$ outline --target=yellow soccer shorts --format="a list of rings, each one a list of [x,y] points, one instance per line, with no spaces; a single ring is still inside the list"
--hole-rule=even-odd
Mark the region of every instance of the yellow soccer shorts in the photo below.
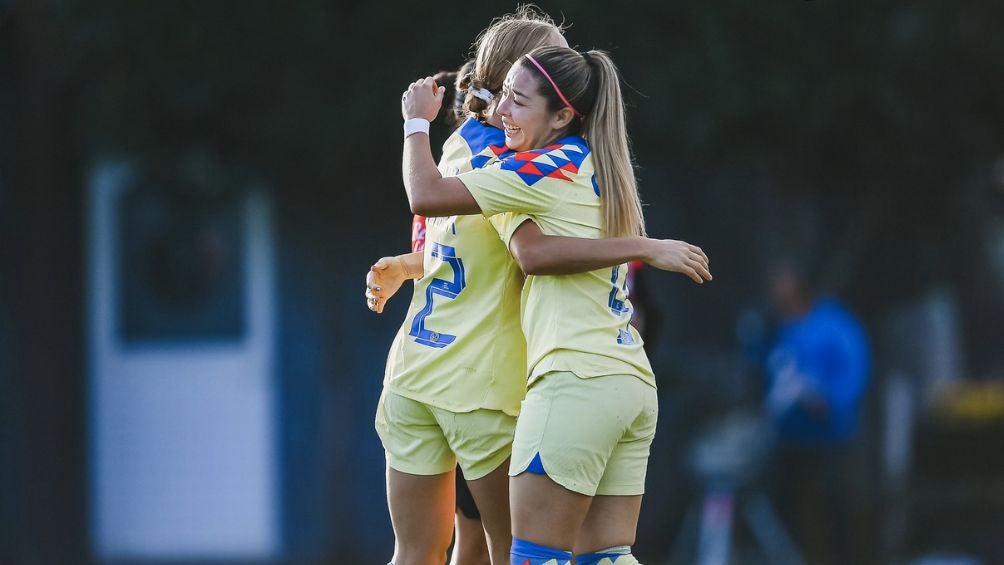
[[[635,376],[621,375],[581,378],[569,372],[554,372],[542,376],[532,385],[523,402],[515,432],[509,475],[516,476],[527,471],[545,474],[563,487],[588,496],[605,495],[643,495],[649,453],[656,429],[658,406],[656,389]]]
[[[498,468],[510,455],[516,418],[497,410],[481,409],[459,413],[446,410],[385,390],[380,399],[377,409],[375,427],[384,447],[388,465],[395,470],[414,475],[435,475],[450,471],[459,464],[467,480],[475,480],[483,477]]]

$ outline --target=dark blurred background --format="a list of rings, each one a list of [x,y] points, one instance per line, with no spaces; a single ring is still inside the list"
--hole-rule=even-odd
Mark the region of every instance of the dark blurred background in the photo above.
[[[476,33],[515,3],[126,1],[0,0],[0,564],[265,562],[383,564],[394,544],[384,501],[382,448],[371,426],[387,348],[406,311],[408,288],[378,317],[365,308],[362,279],[371,261],[408,249],[410,215],[400,179],[400,92],[415,78],[463,64]],[[573,47],[609,49],[624,75],[632,138],[650,234],[699,243],[711,257],[714,282],[699,288],[680,276],[643,270],[648,347],[660,378],[661,416],[636,551],[643,562],[771,563],[761,492],[773,493],[769,432],[734,472],[708,471],[708,449],[765,424],[766,360],[777,312],[771,305],[771,275],[782,258],[824,295],[838,297],[867,330],[872,359],[857,432],[846,443],[840,479],[845,560],[849,563],[1004,563],[1004,53],[1004,3],[989,1],[829,1],[669,3],[655,0],[626,3],[546,1],[540,7],[571,25],[566,34]],[[809,563],[826,542],[803,537],[779,504],[781,523]]]

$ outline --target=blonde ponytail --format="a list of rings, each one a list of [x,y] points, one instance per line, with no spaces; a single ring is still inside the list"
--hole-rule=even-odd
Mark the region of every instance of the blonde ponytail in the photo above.
[[[575,111],[585,115],[582,119],[574,119],[564,135],[581,135],[589,144],[593,157],[596,179],[601,195],[601,210],[605,235],[611,237],[634,235],[646,235],[643,212],[634,171],[634,163],[627,134],[624,105],[617,68],[606,52],[593,50],[583,53],[567,48],[557,47],[542,47],[531,52],[532,57],[543,67]],[[548,107],[553,113],[567,106],[558,94],[541,76],[538,91],[548,99]],[[530,70],[534,67],[524,59],[520,63]]]
[[[643,210],[638,191],[634,168],[633,156],[630,149],[623,101],[617,69],[607,53],[600,51],[589,51],[586,56],[596,82],[596,96],[592,109],[588,111],[583,126],[583,136],[590,146],[596,171],[596,179],[602,195],[601,209],[603,214],[605,231],[608,237],[635,235],[646,235]]]

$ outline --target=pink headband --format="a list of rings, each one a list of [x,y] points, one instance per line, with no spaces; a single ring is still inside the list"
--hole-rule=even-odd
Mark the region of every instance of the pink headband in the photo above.
[[[580,119],[585,119],[585,116],[575,109],[572,105],[566,98],[555,82],[551,78],[541,65],[530,55],[526,54],[525,56],[544,76],[550,83],[563,103]]]

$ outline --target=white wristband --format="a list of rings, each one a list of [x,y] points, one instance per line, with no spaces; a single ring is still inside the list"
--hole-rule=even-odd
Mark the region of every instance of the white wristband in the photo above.
[[[404,126],[404,137],[406,138],[415,133],[423,133],[428,134],[430,129],[430,121],[423,118],[410,118],[405,121]]]

